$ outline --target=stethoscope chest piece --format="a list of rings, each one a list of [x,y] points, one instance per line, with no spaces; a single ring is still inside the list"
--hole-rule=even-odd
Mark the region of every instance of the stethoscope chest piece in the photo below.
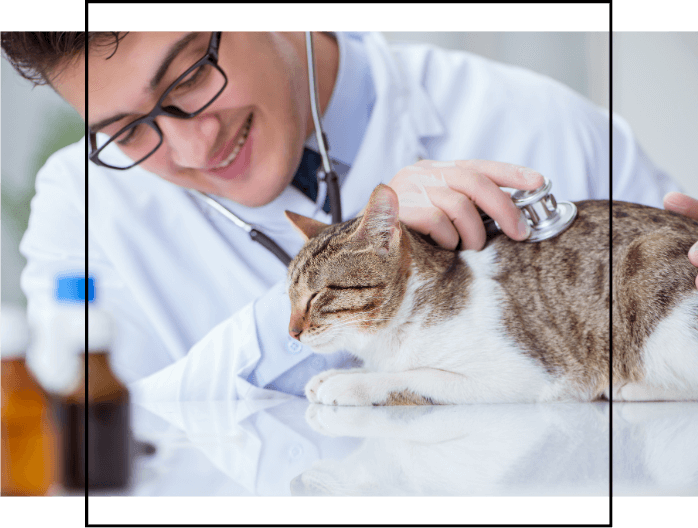
[[[532,228],[532,233],[526,242],[536,242],[552,238],[565,231],[573,222],[577,215],[577,208],[572,202],[557,202],[550,192],[552,183],[546,178],[544,185],[532,191],[517,190],[511,196],[513,201],[523,212]]]

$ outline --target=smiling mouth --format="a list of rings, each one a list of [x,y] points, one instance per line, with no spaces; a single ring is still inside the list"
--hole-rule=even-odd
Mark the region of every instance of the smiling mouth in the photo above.
[[[251,112],[241,129],[239,137],[232,151],[225,160],[224,160],[219,164],[208,170],[225,168],[234,161],[247,140],[251,127],[253,116]]]

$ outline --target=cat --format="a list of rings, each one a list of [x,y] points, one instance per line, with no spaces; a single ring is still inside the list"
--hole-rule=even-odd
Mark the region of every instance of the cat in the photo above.
[[[399,221],[398,197],[388,185],[375,187],[363,216],[332,226],[286,211],[286,216],[307,241],[289,266],[287,284],[291,307],[289,334],[320,354],[345,349],[364,362],[362,368],[326,370],[310,379],[304,390],[310,402],[332,405],[384,405],[617,400],[698,400],[698,291],[695,287],[696,270],[687,259],[688,250],[698,238],[698,222],[674,213],[631,203],[590,200],[577,202],[578,216],[566,231],[554,238],[534,243],[515,242],[502,234],[492,237],[481,251],[453,251],[431,244],[427,238]],[[609,221],[610,208],[613,216],[612,262],[610,252]],[[608,379],[611,334],[613,342],[612,380]],[[608,314],[612,304],[612,334]]]

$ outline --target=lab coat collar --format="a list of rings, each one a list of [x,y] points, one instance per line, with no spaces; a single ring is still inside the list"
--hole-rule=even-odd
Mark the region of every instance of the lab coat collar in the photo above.
[[[423,139],[442,136],[446,129],[422,85],[409,76],[406,70],[408,65],[401,57],[399,51],[392,51],[381,33],[366,33],[363,39],[371,68],[376,95],[376,101],[361,146],[341,191],[342,210],[346,219],[355,217],[367,203],[371,192],[377,184],[388,182],[399,170],[428,156]],[[428,48],[425,48],[425,54],[421,64],[427,60]],[[419,79],[425,75],[411,75]],[[369,180],[368,174],[377,175]]]

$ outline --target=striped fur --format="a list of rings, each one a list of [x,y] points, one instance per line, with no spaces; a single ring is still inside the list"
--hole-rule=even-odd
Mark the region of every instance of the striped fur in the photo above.
[[[534,244],[517,243],[502,235],[492,238],[484,250],[455,252],[432,245],[423,236],[399,222],[397,195],[383,184],[375,189],[363,216],[332,227],[289,213],[289,218],[309,240],[289,266],[288,290],[292,308],[289,333],[321,354],[346,349],[364,361],[364,369],[327,371],[311,379],[305,390],[310,401],[341,405],[387,405],[495,402],[586,401],[604,397],[623,399],[698,399],[698,293],[693,286],[697,271],[685,258],[691,244],[698,240],[698,222],[661,210],[614,201],[613,270],[609,269],[609,202],[597,201],[578,202],[579,218],[562,236]],[[613,392],[609,388],[609,307],[613,304]]]

